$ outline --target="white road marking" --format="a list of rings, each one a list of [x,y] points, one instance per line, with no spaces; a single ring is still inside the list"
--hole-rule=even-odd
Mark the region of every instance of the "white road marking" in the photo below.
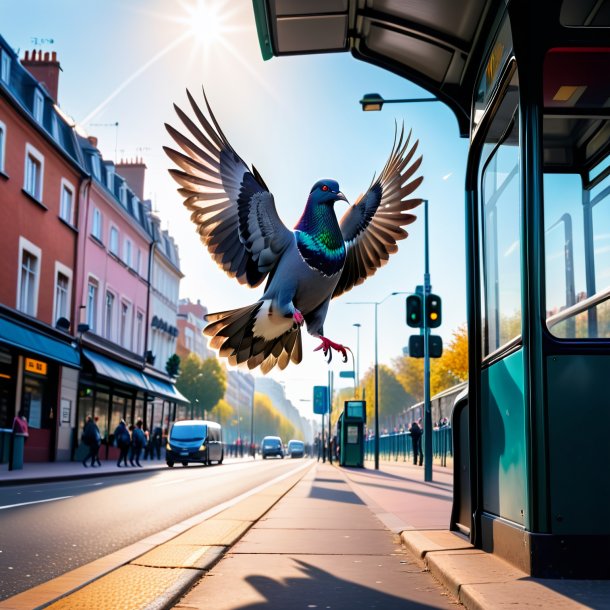
[[[52,498],[35,501],[26,502],[22,503],[0,506],[0,510],[11,508],[28,505],[49,502],[65,499],[73,497],[74,496],[64,496],[62,497]]]
[[[154,487],[158,487],[167,485],[176,484],[184,481],[187,479],[181,478],[179,479],[173,480],[161,483],[157,483],[152,485]]]

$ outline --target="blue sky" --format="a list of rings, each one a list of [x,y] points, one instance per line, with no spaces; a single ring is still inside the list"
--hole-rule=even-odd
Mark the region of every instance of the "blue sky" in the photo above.
[[[178,243],[184,274],[180,296],[200,299],[213,312],[252,303],[263,291],[243,288],[217,268],[200,242],[167,170],[171,165],[160,147],[172,143],[163,126],[167,121],[178,127],[173,102],[186,109],[186,87],[200,100],[202,85],[226,137],[246,162],[255,165],[274,194],[279,215],[290,228],[298,220],[312,184],[322,178],[336,178],[350,202],[367,189],[374,174],[383,167],[392,146],[395,121],[406,124],[420,144],[424,182],[416,194],[429,200],[430,267],[433,290],[443,298],[443,324],[438,331],[446,341],[465,318],[464,229],[464,174],[468,141],[460,138],[454,114],[441,103],[386,105],[382,112],[363,113],[358,102],[364,93],[377,92],[386,98],[429,97],[427,92],[400,77],[357,60],[348,53],[276,58],[266,62],[261,59],[250,0],[212,0],[199,2],[209,17],[202,23],[197,0],[0,0],[1,34],[22,55],[28,49],[56,50],[62,69],[59,86],[59,106],[90,134],[97,136],[105,159],[143,157],[148,167],[145,193]],[[331,303],[324,333],[356,350],[356,323],[360,323],[360,369],[363,373],[374,361],[374,306],[348,305],[346,301],[380,301],[393,291],[411,291],[423,281],[423,209],[417,221],[408,228],[410,235],[385,267],[359,287]],[[270,375],[285,385],[288,397],[307,415],[311,410],[311,386],[326,384],[329,370],[320,352],[312,352],[318,341],[304,334],[304,363]],[[404,296],[393,296],[379,306],[379,362],[388,362],[401,354],[411,332],[405,323]],[[336,358],[332,364],[337,388],[350,380],[338,379],[338,371],[348,368]],[[335,207],[340,217],[346,208],[340,203]]]

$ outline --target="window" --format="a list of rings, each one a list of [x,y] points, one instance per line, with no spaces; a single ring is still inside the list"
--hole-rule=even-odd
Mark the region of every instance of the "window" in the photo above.
[[[44,161],[44,157],[34,148],[30,145],[26,143],[25,173],[24,171],[24,190],[35,199],[42,202]]]
[[[37,312],[38,289],[39,285],[40,267],[40,259],[41,253],[40,249],[34,246],[22,238],[21,241],[20,269],[19,280],[17,309],[31,316],[35,316]]]
[[[54,113],[53,112],[51,119],[51,131],[53,138],[57,141],[59,141],[59,120],[56,114]]]
[[[138,310],[136,318],[136,332],[135,339],[136,347],[135,352],[142,355],[142,341],[144,321],[144,316],[142,312]]]
[[[94,208],[93,212],[92,223],[92,228],[91,233],[94,237],[100,241],[102,241],[102,216],[101,212],[98,208]]]
[[[131,267],[132,263],[132,244],[130,240],[125,238],[124,242],[124,246],[123,259],[125,263],[127,266]]]
[[[483,279],[484,311],[483,355],[490,354],[521,334],[521,278],[520,255],[521,245],[520,222],[521,215],[519,151],[519,132],[517,106],[517,77],[515,73],[508,86],[503,100],[489,128],[481,156],[481,207]]]
[[[6,131],[6,127],[4,123],[0,121],[0,172],[5,172],[5,165]]]
[[[11,62],[11,58],[7,52],[3,48],[0,52],[1,58],[0,72],[0,76],[1,80],[7,84],[9,84],[10,76]]]
[[[100,180],[101,178],[101,172],[100,157],[96,154],[95,153],[91,155],[91,165],[93,174],[96,179]]]
[[[121,345],[127,348],[130,348],[130,336],[129,332],[130,328],[130,312],[131,308],[129,304],[125,302],[121,302],[121,309],[120,332],[120,341]]]
[[[119,233],[116,227],[112,226],[110,230],[110,239],[109,248],[111,253],[118,256],[119,250]]]
[[[109,190],[113,192],[114,188],[114,177],[115,173],[114,170],[114,166],[110,164],[106,164],[106,185]]]
[[[135,263],[134,270],[139,274],[141,274],[141,251],[139,248],[136,250]]]
[[[112,339],[113,328],[114,310],[115,297],[114,294],[107,290],[106,294],[104,323],[105,337],[110,340]]]
[[[98,291],[98,282],[90,278],[88,283],[87,294],[87,323],[91,331],[97,331],[97,313]]]
[[[186,349],[190,352],[194,351],[194,335],[192,329],[188,328],[185,328],[185,343]]]
[[[55,296],[54,309],[54,319],[55,323],[59,318],[64,318],[69,319],[70,315],[70,276],[62,270],[56,272]]]
[[[60,212],[61,219],[70,224],[73,224],[74,191],[74,187],[69,182],[62,178],[61,187]]]
[[[38,89],[34,89],[33,108],[33,114],[36,121],[40,124],[42,124],[43,120],[44,98],[43,93]]]
[[[544,172],[544,196],[545,308],[547,329],[555,336],[566,340],[610,339],[610,120],[603,112],[607,105],[607,79],[604,75],[610,68],[610,56],[595,48],[557,48],[548,50],[544,64],[543,82],[545,112],[543,120]]]
[[[125,207],[127,206],[127,187],[125,182],[122,182],[119,189],[119,196],[121,204]]]
[[[139,197],[134,196],[132,200],[133,211],[134,215],[137,220],[140,220],[140,202],[138,198]]]

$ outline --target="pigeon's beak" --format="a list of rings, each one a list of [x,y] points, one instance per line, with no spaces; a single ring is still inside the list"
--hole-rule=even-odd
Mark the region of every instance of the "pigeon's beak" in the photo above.
[[[347,199],[344,194],[340,191],[339,190],[336,194],[336,198],[335,199],[336,201],[341,200],[347,202],[345,203],[349,203]]]

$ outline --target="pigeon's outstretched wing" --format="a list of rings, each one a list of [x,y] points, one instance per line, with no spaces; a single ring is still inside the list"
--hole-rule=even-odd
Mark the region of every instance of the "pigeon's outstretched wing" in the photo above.
[[[423,180],[422,176],[410,180],[421,164],[421,156],[410,164],[419,144],[417,140],[409,149],[410,132],[405,141],[403,126],[399,138],[395,142],[387,162],[378,178],[373,181],[367,192],[359,198],[345,213],[340,222],[341,231],[347,248],[346,259],[339,281],[333,293],[333,298],[360,284],[388,261],[390,255],[398,250],[397,241],[406,238],[408,234],[402,227],[414,221],[416,217],[407,212],[420,204],[423,199],[407,199]]]
[[[250,169],[234,150],[222,132],[211,110],[204,92],[204,99],[210,119],[207,119],[187,89],[187,96],[199,125],[193,121],[175,104],[175,111],[190,134],[189,138],[166,123],[166,129],[185,154],[164,146],[166,153],[180,169],[169,169],[170,174],[182,186],[177,191],[185,197],[184,204],[192,212],[191,218],[196,225],[202,241],[207,247],[216,263],[230,276],[251,287],[258,286],[273,269],[278,259],[293,238],[292,233],[282,222],[277,213],[273,197],[255,168]]]

